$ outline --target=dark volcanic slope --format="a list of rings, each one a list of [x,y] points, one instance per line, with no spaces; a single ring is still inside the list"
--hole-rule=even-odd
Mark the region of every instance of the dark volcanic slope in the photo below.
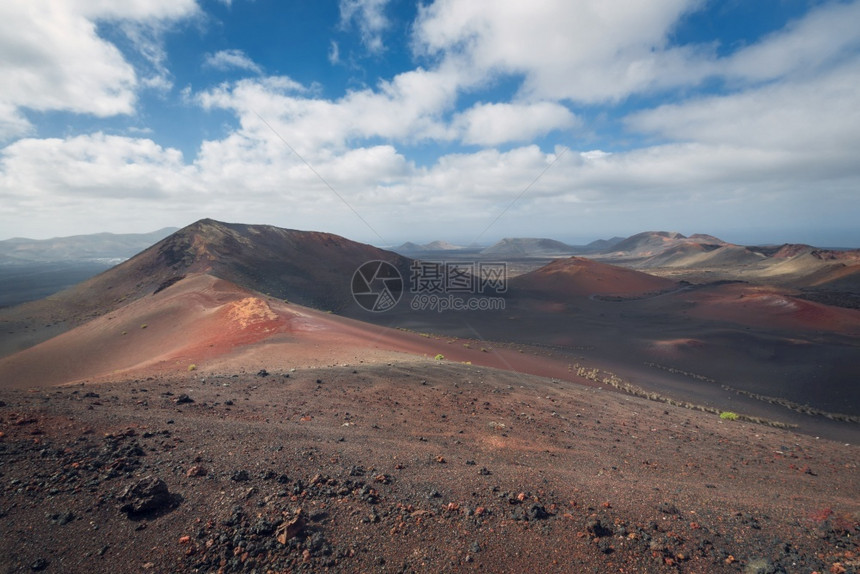
[[[193,266],[205,265],[215,276],[229,280],[246,288],[315,308],[343,313],[355,310],[356,306],[350,293],[350,285],[353,274],[360,265],[368,261],[379,260],[389,261],[399,268],[404,277],[408,276],[410,260],[394,253],[349,240],[333,234],[282,229],[277,227],[219,223],[211,220],[205,220],[194,224],[194,232],[170,237],[171,243],[162,247],[163,252],[168,250],[183,266],[189,257]]]

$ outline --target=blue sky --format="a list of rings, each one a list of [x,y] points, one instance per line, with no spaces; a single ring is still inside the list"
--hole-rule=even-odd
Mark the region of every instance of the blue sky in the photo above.
[[[443,239],[457,243],[490,242],[505,236],[540,236],[578,242],[651,230],[709,233],[740,243],[804,242],[830,246],[860,245],[860,2],[796,0],[726,1],[690,0],[438,0],[419,3],[396,0],[289,1],[285,0],[11,0],[0,5],[0,239],[16,236],[40,238],[101,231],[130,232],[185,225],[202,217],[331,232],[378,245]]]

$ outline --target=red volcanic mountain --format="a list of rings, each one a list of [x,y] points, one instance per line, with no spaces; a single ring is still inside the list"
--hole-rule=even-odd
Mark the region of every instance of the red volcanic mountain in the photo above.
[[[408,276],[409,260],[393,253],[327,233],[297,231],[262,225],[233,224],[204,219],[183,228],[118,266],[73,287],[44,299],[0,311],[0,323],[6,324],[6,336],[0,348],[0,356],[39,342],[70,328],[158,292],[188,276],[203,273],[232,282],[244,288],[320,309],[346,313],[359,311],[351,299],[350,284],[353,273],[364,261],[387,260],[400,269],[404,277]]]
[[[438,344],[414,334],[395,331],[322,312],[328,310],[357,315],[360,311],[349,292],[352,275],[367,260],[389,260],[408,276],[410,259],[330,234],[287,230],[269,226],[235,225],[205,219],[184,228],[126,262],[74,288],[43,301],[24,305],[12,311],[21,314],[30,313],[30,325],[50,313],[50,321],[62,321],[62,328],[44,330],[19,346],[23,349],[0,360],[0,375],[7,386],[46,385],[166,372],[182,372],[199,366],[210,371],[220,364],[236,368],[262,363],[288,368],[295,365],[364,360],[403,352],[434,357],[440,351]],[[572,295],[634,295],[670,289],[675,282],[580,258],[561,260],[512,281],[511,297],[539,292],[561,301]],[[491,355],[454,348],[441,349],[448,358],[486,364],[495,360],[504,365],[521,362],[530,372],[547,371],[547,364],[533,365],[521,357],[503,358],[504,350]],[[388,321],[402,315],[393,314],[382,318]]]
[[[0,375],[7,386],[56,384],[73,380],[91,379],[122,373],[185,369],[194,364],[234,357],[265,341],[283,343],[305,361],[310,357],[322,361],[352,356],[349,350],[361,346],[365,355],[371,354],[372,343],[389,335],[367,332],[375,328],[324,313],[328,310],[357,314],[361,311],[350,294],[352,275],[366,261],[387,260],[408,274],[410,259],[331,234],[288,230],[270,226],[242,225],[203,220],[183,228],[129,260],[85,282],[49,298],[6,310],[0,316],[6,332],[0,362]],[[398,342],[387,341],[386,351],[399,349]]]
[[[328,233],[290,230],[266,225],[229,224],[206,219],[188,226],[98,279],[101,285],[107,280],[137,280],[135,295],[150,293],[186,274],[204,272],[256,291],[321,309],[342,311],[351,304],[350,281],[355,270],[365,261],[386,260],[403,269],[408,269],[409,261],[399,255]],[[139,288],[143,276],[149,277]]]
[[[616,295],[629,296],[662,291],[676,287],[677,283],[669,279],[654,276],[627,268],[611,265],[580,257],[557,260],[537,270],[510,279],[510,290],[529,293],[542,293],[563,299],[569,296]]]

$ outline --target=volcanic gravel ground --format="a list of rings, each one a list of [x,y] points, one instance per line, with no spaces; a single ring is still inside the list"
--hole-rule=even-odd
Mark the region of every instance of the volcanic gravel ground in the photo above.
[[[856,572],[860,567],[856,536],[860,535],[860,448],[632,398],[612,391],[444,361],[418,361],[410,363],[340,366],[279,372],[201,373],[94,385],[0,392],[0,564],[4,572],[458,572]]]

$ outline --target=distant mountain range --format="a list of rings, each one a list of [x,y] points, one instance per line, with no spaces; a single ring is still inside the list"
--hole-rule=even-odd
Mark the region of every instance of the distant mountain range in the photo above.
[[[547,238],[528,238],[513,237],[502,239],[489,247],[481,248],[477,246],[462,247],[445,241],[436,241],[426,244],[417,244],[410,241],[392,249],[396,252],[403,254],[410,255],[449,251],[462,251],[466,250],[484,255],[512,257],[535,257],[575,255],[600,252],[608,249],[625,239],[620,237],[614,237],[610,239],[600,239],[585,245],[571,245],[555,240]]]
[[[773,246],[746,246],[729,243],[710,234],[694,234],[689,236],[669,231],[646,231],[624,238],[599,239],[586,245],[573,245],[547,238],[509,237],[481,250],[465,249],[440,241],[422,245],[407,243],[394,250],[408,256],[419,257],[443,253],[514,260],[521,259],[546,260],[574,256],[585,256],[601,262],[697,282],[723,280],[739,280],[777,284],[798,288],[845,293],[860,293],[860,250],[830,250],[803,244],[788,244]],[[847,304],[843,299],[837,304]]]
[[[419,244],[412,242],[406,242],[397,247],[393,248],[393,251],[404,254],[440,251],[448,251],[465,249],[464,247],[452,244],[446,241],[437,240],[426,244]]]
[[[619,237],[615,237],[607,240],[603,239],[597,240],[585,245],[574,246],[555,240],[544,238],[505,238],[480,252],[485,255],[520,256],[545,256],[574,255],[599,252],[612,247],[624,239]]]
[[[17,305],[24,302],[42,298],[77,284],[104,271],[142,251],[174,232],[177,228],[164,228],[150,233],[130,234],[101,233],[39,240],[19,238],[0,241],[0,307]]]
[[[314,273],[296,267],[298,259],[317,265],[324,260],[329,268],[333,264],[319,245],[332,242],[351,246],[364,260],[397,258],[393,252],[359,244],[331,234],[283,230],[275,227],[226,224],[204,219],[179,231],[169,228],[142,234],[118,234],[104,233],[40,240],[18,238],[0,241],[0,307],[44,297],[85,280],[139,253],[138,262],[150,257],[154,247],[164,256],[177,258],[172,264],[178,269],[208,261],[215,272],[264,292],[282,293],[284,297],[297,297],[307,305],[337,309],[350,301],[348,292],[332,293]],[[442,240],[424,244],[407,242],[392,250],[402,255],[400,265],[409,258],[439,257],[442,253],[460,257],[486,257],[509,260],[546,260],[582,255],[598,261],[695,282],[729,279],[771,283],[801,288],[848,293],[860,293],[860,250],[829,250],[801,244],[774,246],[740,246],[706,234],[685,235],[675,232],[647,231],[624,238],[599,239],[586,245],[572,245],[548,238],[504,238],[488,248],[462,247]],[[338,274],[351,273],[358,261],[351,258],[337,269]],[[144,274],[135,283],[167,280],[160,273]],[[253,251],[239,247],[254,244]]]
[[[856,293],[860,292],[860,250],[829,250],[802,244],[786,244],[779,246],[743,246],[729,243],[711,235],[695,234],[688,237],[676,232],[653,231],[636,234],[592,256],[598,260],[636,269],[665,273],[707,273],[712,280],[729,278],[786,285],[799,288]]]
[[[164,228],[150,233],[126,234],[101,233],[86,235],[81,235],[40,240],[17,238],[0,241],[0,262],[5,264],[35,262],[43,263],[52,262],[86,261],[127,259],[173,233],[178,228]]]
[[[836,412],[856,397],[856,342],[860,327],[860,311],[847,308],[848,294],[834,294],[834,280],[850,286],[859,276],[857,254],[794,245],[761,252],[702,235],[688,237],[670,232],[645,232],[618,242],[601,253],[571,257],[559,251],[573,246],[542,239],[508,240],[501,245],[514,255],[489,255],[495,260],[519,261],[523,253],[543,253],[531,262],[542,266],[508,278],[504,290],[483,294],[473,300],[497,306],[446,313],[419,305],[432,299],[404,282],[413,295],[383,314],[363,310],[352,295],[356,271],[371,261],[386,261],[411,280],[414,259],[332,234],[284,229],[265,225],[234,224],[204,219],[173,233],[123,263],[49,297],[0,310],[0,379],[24,386],[35,380],[60,383],[133,371],[145,374],[152,364],[176,373],[202,361],[225,360],[240,348],[254,356],[287,361],[298,344],[310,348],[326,329],[334,350],[344,341],[361,341],[365,349],[348,356],[357,362],[376,347],[383,326],[446,335],[438,338],[388,333],[388,350],[411,350],[419,356],[457,356],[447,337],[478,333],[485,340],[567,347],[639,370],[648,361],[702,374],[766,396],[777,396]],[[827,299],[809,300],[807,288],[825,285]],[[723,261],[724,268],[680,267],[682,263]],[[734,269],[728,262],[752,256],[754,263]],[[661,257],[663,268],[633,269]]]

